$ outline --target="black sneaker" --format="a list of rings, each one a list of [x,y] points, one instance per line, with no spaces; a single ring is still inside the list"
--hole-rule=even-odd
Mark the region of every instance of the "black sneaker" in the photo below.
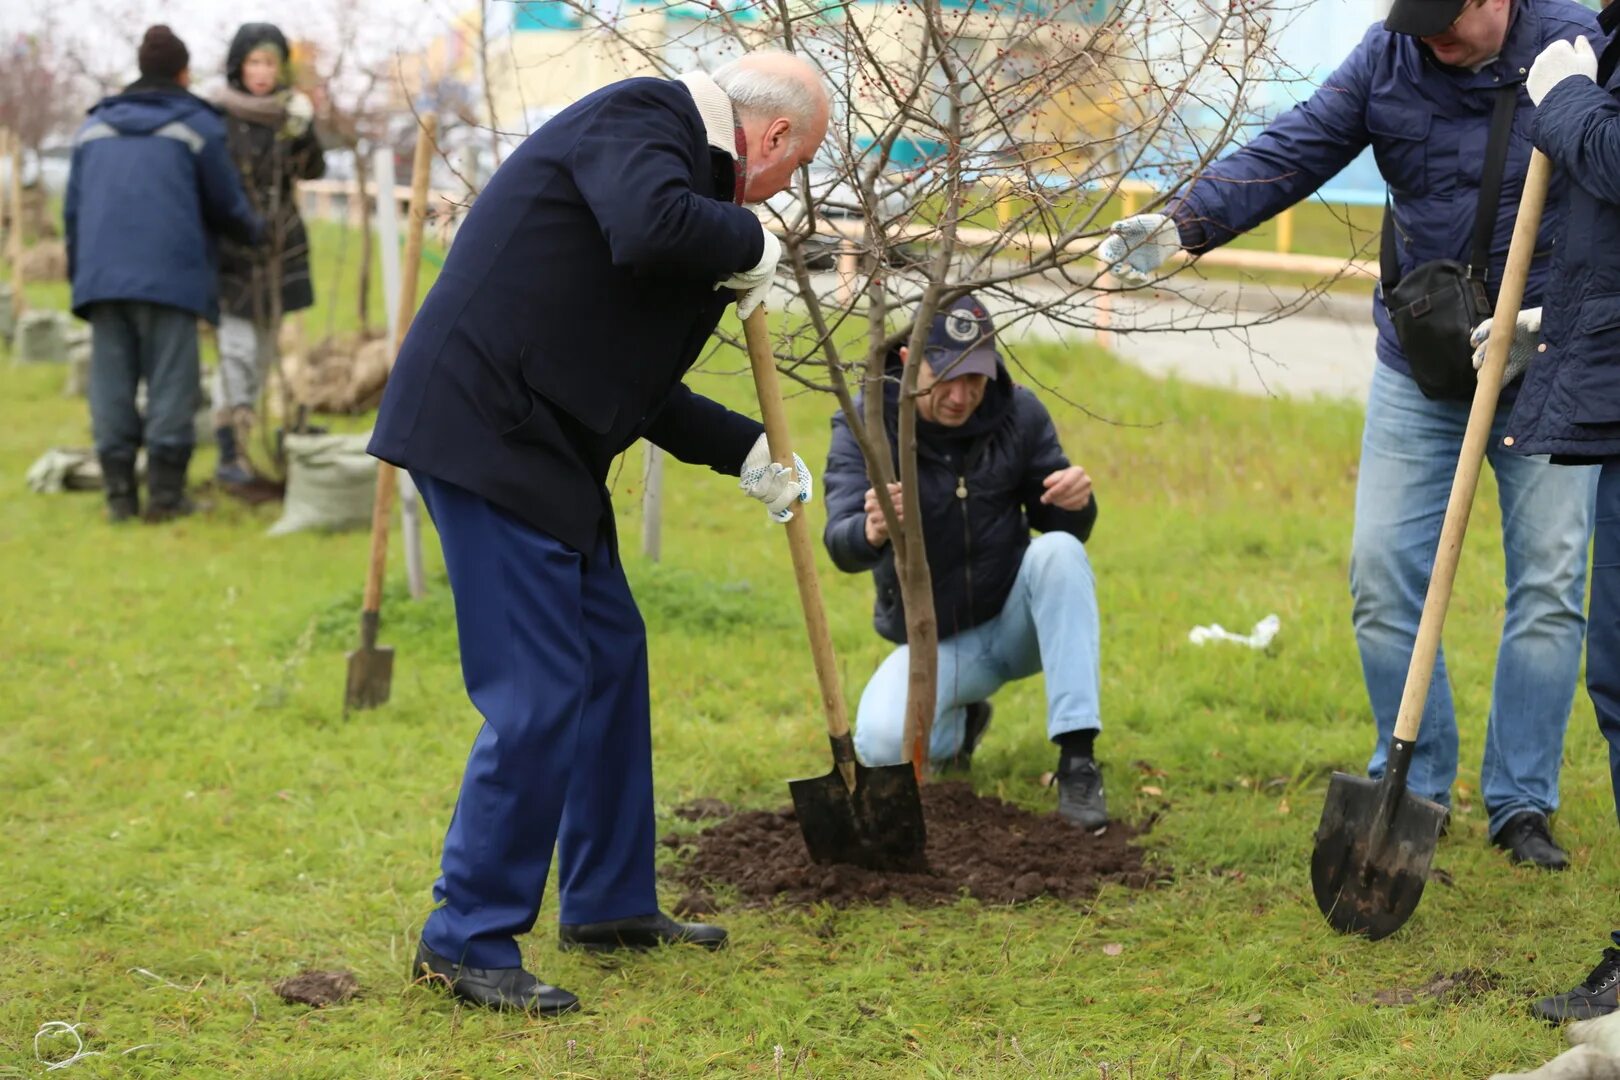
[[[1603,958],[1582,983],[1568,992],[1539,1000],[1531,1008],[1536,1016],[1551,1023],[1561,1023],[1567,1020],[1586,1020],[1614,1013],[1620,1004],[1617,1000],[1617,992],[1620,988],[1620,948],[1605,948]]]
[[[1528,863],[1546,870],[1561,871],[1569,866],[1569,857],[1552,839],[1547,818],[1537,811],[1525,811],[1511,817],[1493,838],[1493,844],[1507,851],[1512,864]]]
[[[1077,758],[1061,763],[1053,779],[1058,789],[1058,814],[1066,821],[1085,829],[1098,829],[1107,824],[1109,820],[1100,768],[1094,758]]]
[[[963,742],[956,754],[934,763],[934,773],[966,773],[970,771],[973,754],[989,726],[993,713],[993,706],[987,701],[969,703],[966,707]]]

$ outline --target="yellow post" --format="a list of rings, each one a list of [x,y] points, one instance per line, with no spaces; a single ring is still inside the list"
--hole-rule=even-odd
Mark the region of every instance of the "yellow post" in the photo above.
[[[1292,207],[1281,212],[1277,218],[1276,251],[1285,254],[1291,253],[1294,233],[1294,211]]]
[[[1122,185],[1120,190],[1122,199],[1122,217],[1129,217],[1135,215],[1139,204],[1137,192],[1132,188],[1127,188]]]

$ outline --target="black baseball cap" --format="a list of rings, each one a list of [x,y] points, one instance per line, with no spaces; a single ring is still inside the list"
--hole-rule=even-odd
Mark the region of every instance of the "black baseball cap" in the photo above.
[[[935,375],[944,381],[975,373],[995,379],[1000,358],[994,344],[994,326],[984,306],[970,294],[955,299],[945,310],[935,314],[925,348],[925,355]]]
[[[1394,0],[1384,24],[1387,31],[1417,37],[1431,37],[1445,33],[1457,19],[1472,0]]]

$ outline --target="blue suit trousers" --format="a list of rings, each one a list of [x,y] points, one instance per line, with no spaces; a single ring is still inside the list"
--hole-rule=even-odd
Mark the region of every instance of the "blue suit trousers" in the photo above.
[[[533,929],[555,846],[562,922],[573,925],[656,913],[655,842],[645,627],[615,553],[604,539],[588,557],[459,486],[412,472],[441,538],[455,608],[463,674],[469,697],[485,720],[470,753],[433,893],[439,904],[424,924],[422,939],[435,953],[475,968],[520,967],[516,936]]]

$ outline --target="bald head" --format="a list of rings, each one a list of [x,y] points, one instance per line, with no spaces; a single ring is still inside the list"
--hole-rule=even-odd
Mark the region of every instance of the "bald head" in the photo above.
[[[779,50],[761,50],[749,53],[714,72],[713,80],[724,90],[736,108],[742,121],[748,157],[748,172],[744,197],[749,202],[761,202],[787,187],[796,168],[809,164],[826,135],[831,99],[821,75],[814,66],[799,56]]]

